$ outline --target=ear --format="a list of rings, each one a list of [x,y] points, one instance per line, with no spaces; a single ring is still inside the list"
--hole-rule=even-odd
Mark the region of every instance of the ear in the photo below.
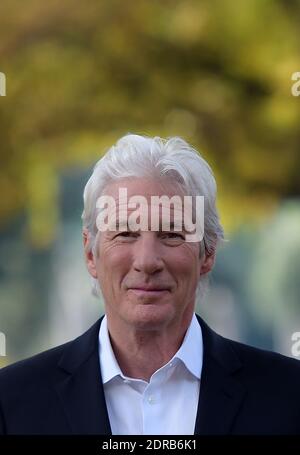
[[[208,253],[204,256],[200,269],[200,275],[206,274],[207,273],[211,271],[214,265],[215,259],[215,254],[216,256],[215,249],[212,253]]]
[[[91,237],[89,232],[85,227],[83,230],[83,240],[85,259],[87,267],[87,268],[90,274],[93,278],[97,278],[96,262],[92,251],[90,247],[90,241],[91,243],[90,237]]]

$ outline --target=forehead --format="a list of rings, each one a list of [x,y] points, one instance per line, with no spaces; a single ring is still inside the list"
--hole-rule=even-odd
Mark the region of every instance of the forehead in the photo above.
[[[118,180],[107,185],[104,189],[103,194],[108,195],[114,197],[117,203],[119,196],[119,188],[126,188],[128,198],[132,196],[142,196],[149,200],[150,200],[151,196],[159,196],[166,195],[170,197],[176,195],[183,197],[185,194],[182,187],[179,183],[173,181],[167,177],[158,178],[142,177],[127,177]]]
[[[106,211],[100,212],[97,220],[101,223],[101,227],[97,224],[98,229],[113,231],[130,227],[130,229],[137,230],[149,230],[153,231],[168,230],[176,230],[191,232],[199,233],[196,228],[199,223],[194,223],[195,216],[193,202],[190,195],[186,194],[182,185],[174,180],[172,181],[168,178],[131,177],[120,179],[107,185],[102,194],[98,208],[103,211],[102,198],[104,198],[104,204],[108,204]],[[200,232],[204,232],[202,223],[200,226]],[[193,239],[188,241],[196,241],[192,235]],[[196,209],[200,208],[196,203]]]
[[[170,224],[176,223],[176,229],[182,230],[183,224],[183,206],[184,194],[183,189],[178,182],[172,181],[168,178],[131,177],[129,178],[123,178],[108,185],[104,190],[103,195],[114,199],[114,204],[108,208],[107,217],[108,223],[112,231],[128,225],[127,213],[130,217],[135,211],[135,215],[131,222],[137,223],[140,229],[159,231],[162,227],[161,223],[163,223],[163,228],[170,228]]]

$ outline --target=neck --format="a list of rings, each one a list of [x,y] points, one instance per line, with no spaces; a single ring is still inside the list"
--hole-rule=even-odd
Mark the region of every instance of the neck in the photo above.
[[[108,329],[111,343],[115,356],[124,375],[133,378],[149,381],[151,377],[156,371],[169,362],[179,349],[192,319],[192,315],[184,320],[182,320],[173,327],[169,327],[163,330],[147,330],[137,329],[127,325],[122,327],[107,315]]]

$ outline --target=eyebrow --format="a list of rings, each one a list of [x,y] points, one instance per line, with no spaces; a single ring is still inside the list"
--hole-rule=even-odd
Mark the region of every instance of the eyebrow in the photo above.
[[[124,230],[124,229],[129,231],[130,229],[128,222],[128,218],[126,222],[124,221],[126,220],[121,220],[117,219],[116,222],[116,230]],[[170,221],[169,225],[171,231],[175,231],[175,225],[174,221]],[[179,232],[183,231],[184,233],[185,229],[184,225],[183,221],[182,221],[179,228]],[[163,231],[162,230],[162,220],[160,220],[159,228],[160,226],[159,232]]]

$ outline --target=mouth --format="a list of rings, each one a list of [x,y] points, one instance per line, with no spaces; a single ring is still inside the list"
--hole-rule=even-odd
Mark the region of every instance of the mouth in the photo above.
[[[157,297],[164,295],[163,294],[168,292],[169,294],[170,290],[168,289],[164,289],[156,288],[158,289],[153,288],[149,289],[143,288],[130,288],[129,290],[133,292],[134,294],[138,296]]]

